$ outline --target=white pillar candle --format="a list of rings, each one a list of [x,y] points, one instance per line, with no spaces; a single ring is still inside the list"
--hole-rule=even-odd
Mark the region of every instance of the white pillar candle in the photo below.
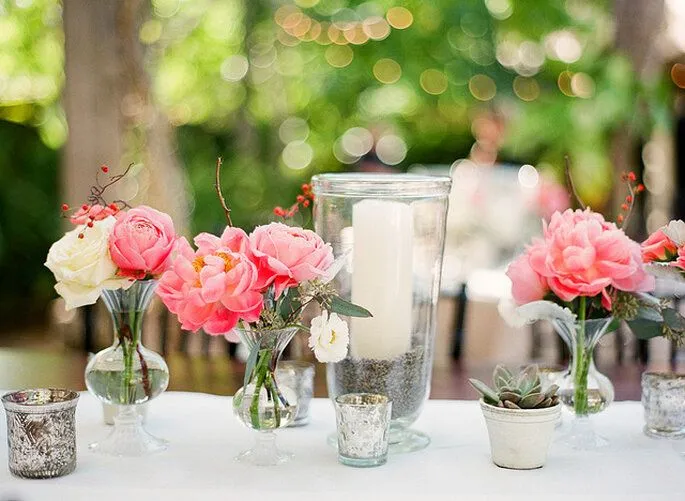
[[[356,358],[383,359],[393,359],[409,351],[411,347],[412,323],[412,269],[413,219],[412,206],[399,202],[368,199],[357,203],[353,208],[353,242],[351,296],[352,302],[368,309],[373,314],[372,318],[352,318],[350,341],[352,356]]]

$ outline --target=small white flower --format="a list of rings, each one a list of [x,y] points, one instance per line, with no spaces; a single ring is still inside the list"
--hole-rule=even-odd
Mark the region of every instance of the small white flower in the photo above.
[[[45,264],[53,273],[57,282],[55,288],[59,295],[63,297],[66,303],[66,309],[71,309],[96,302],[103,289],[109,289],[128,288],[133,283],[126,278],[116,276],[117,268],[111,259],[108,249],[108,240],[116,219],[110,216],[102,220],[94,222],[93,227],[87,229],[84,224],[68,232],[59,240],[51,246]],[[78,234],[83,234],[83,238],[79,238]]]
[[[677,247],[682,247],[685,243],[685,223],[681,220],[671,220],[668,225],[662,228],[662,230],[667,237],[676,244]]]
[[[324,363],[331,362],[337,362],[343,360],[347,354],[349,341],[349,332],[347,323],[343,320],[335,313],[331,313],[329,318],[328,311],[323,310],[322,314],[316,317],[312,320],[310,330],[309,347],[313,349],[315,356],[319,361]]]

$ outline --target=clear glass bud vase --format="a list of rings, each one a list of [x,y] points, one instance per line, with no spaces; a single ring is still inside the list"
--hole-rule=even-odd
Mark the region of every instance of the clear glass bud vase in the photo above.
[[[127,289],[105,290],[101,296],[111,315],[114,329],[114,341],[112,345],[96,354],[87,365],[85,373],[86,385],[89,391],[104,403],[118,407],[113,430],[107,438],[90,446],[92,451],[119,456],[140,456],[166,449],[169,442],[150,435],[143,427],[142,419],[136,407],[158,396],[168,387],[169,371],[164,359],[158,354],[147,349],[141,343],[143,319],[152,298],[157,282],[153,280],[137,281]]]
[[[297,326],[283,329],[272,329],[266,330],[237,328],[236,330],[242,342],[248,347],[250,354],[246,368],[245,385],[237,391],[233,399],[234,414],[247,427],[257,431],[255,444],[251,449],[241,452],[236,459],[240,461],[260,466],[272,466],[286,462],[292,458],[292,454],[282,451],[276,446],[274,430],[288,426],[297,416],[297,397],[294,390],[278,384],[276,380],[276,366],[283,351],[298,330]]]
[[[589,450],[607,445],[608,441],[595,432],[589,417],[606,409],[614,399],[614,389],[611,381],[597,370],[594,361],[594,350],[602,336],[606,333],[614,318],[610,317],[583,321],[565,322],[557,319],[552,322],[556,331],[567,344],[570,354],[569,369],[565,376],[558,382],[560,388],[558,393],[562,402],[574,415],[570,431],[562,436],[562,442],[576,449]]]

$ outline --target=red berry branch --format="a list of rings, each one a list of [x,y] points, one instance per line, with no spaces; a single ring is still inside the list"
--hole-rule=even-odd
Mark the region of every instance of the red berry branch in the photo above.
[[[71,209],[69,205],[65,203],[60,206],[64,217],[69,217],[72,224],[79,225],[84,225],[89,228],[94,227],[94,221],[102,220],[111,215],[115,215],[121,210],[125,208],[130,208],[129,204],[122,200],[118,200],[108,203],[104,197],[106,190],[115,184],[127,175],[134,164],[132,162],[123,173],[117,175],[111,176],[103,183],[100,178],[101,174],[109,174],[109,167],[105,165],[100,166],[96,174],[96,182],[90,189],[90,194],[87,199],[89,203],[83,205],[77,210],[69,215]],[[78,234],[78,238],[84,238],[83,232]]]
[[[295,203],[287,209],[278,206],[273,209],[273,214],[284,219],[292,218],[299,210],[300,206],[308,208],[314,200],[314,195],[311,190],[312,190],[311,184],[303,184],[301,187],[301,194],[297,195]]]
[[[617,222],[621,225],[621,229],[625,227],[632,213],[636,196],[640,193],[644,191],[645,188],[643,184],[637,182],[637,176],[633,171],[626,173],[622,173],[621,180],[626,183],[629,193],[626,197],[624,202],[621,206],[621,212],[617,217]]]

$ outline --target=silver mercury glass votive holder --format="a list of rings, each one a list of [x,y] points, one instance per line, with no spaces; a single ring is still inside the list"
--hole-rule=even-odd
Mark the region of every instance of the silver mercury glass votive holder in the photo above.
[[[288,425],[292,427],[306,425],[309,421],[309,405],[313,395],[315,368],[314,364],[306,361],[285,360],[278,363],[276,371],[276,379],[279,385],[281,384],[293,390],[297,395],[297,411],[295,420]]]
[[[336,419],[338,443],[338,460],[343,464],[356,467],[370,467],[382,465],[387,462],[389,439],[389,431],[392,408],[392,402],[384,395],[365,393],[352,393],[338,396],[335,400]]]
[[[685,438],[685,374],[647,372],[642,375],[642,402],[644,410],[645,422],[644,433],[649,436],[663,438]]]
[[[51,478],[66,475],[74,471],[76,464],[76,438],[75,411],[79,396],[77,392],[61,389],[30,389],[5,394],[2,399],[7,418],[7,431],[9,470],[15,476],[27,478]]]

